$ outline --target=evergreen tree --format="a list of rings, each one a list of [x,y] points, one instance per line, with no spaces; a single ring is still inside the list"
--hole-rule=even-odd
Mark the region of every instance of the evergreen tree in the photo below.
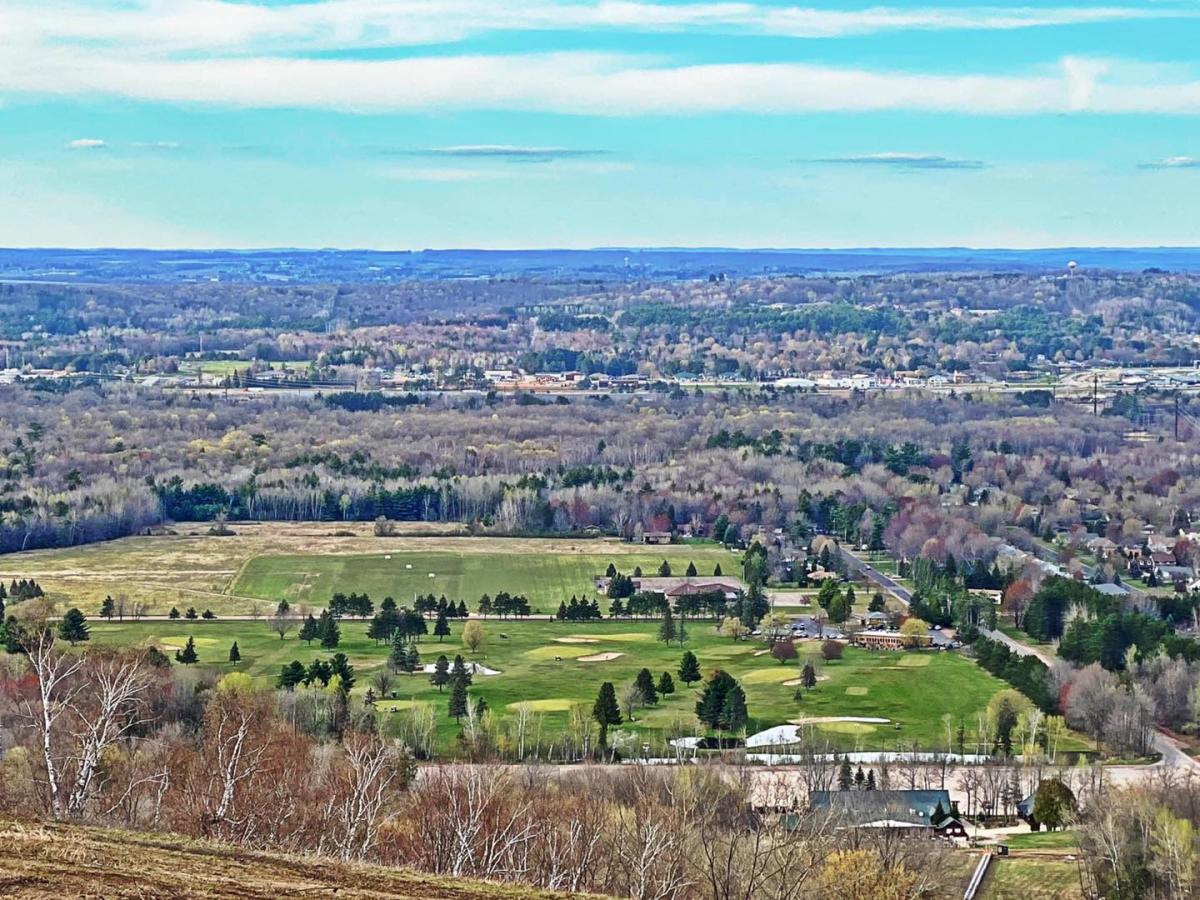
[[[290,610],[290,603],[285,599],[281,599],[278,604],[277,607],[276,615],[281,617],[287,615]]]
[[[845,791],[850,789],[852,782],[852,772],[850,764],[847,759],[843,759],[840,767],[837,781],[839,790]]]
[[[657,686],[657,692],[663,696],[669,695],[675,693],[675,687],[674,682],[669,672],[664,671],[660,677]]]
[[[474,708],[474,714],[477,719],[481,719],[488,710],[489,708],[485,699],[482,696],[477,698]]]
[[[317,629],[320,646],[324,649],[330,650],[336,648],[340,641],[340,630],[336,618],[327,608],[321,614],[318,624]]]
[[[664,559],[658,569],[658,573],[659,577],[671,577],[671,568],[669,562]]]
[[[169,619],[174,620],[180,618],[180,613],[177,607],[172,607],[168,615]]]
[[[299,639],[310,645],[312,641],[318,637],[318,623],[311,613],[306,618],[302,625],[298,635]]]
[[[467,715],[468,707],[468,695],[466,682],[460,678],[453,678],[451,685],[451,692],[449,700],[449,715],[459,721],[461,717]]]
[[[184,648],[176,651],[175,655],[176,661],[186,665],[195,664],[198,660],[198,656],[195,648],[194,639],[189,635]]]
[[[803,687],[807,690],[811,690],[817,684],[817,678],[815,669],[810,661],[804,665],[801,676],[801,682]]]
[[[635,685],[642,694],[643,702],[643,706],[648,705],[656,704],[658,699],[657,692],[652,674],[648,668],[642,668],[637,675],[635,679]]]
[[[406,666],[406,671],[411,672],[415,672],[421,669],[420,655],[415,643],[408,647]]]
[[[440,611],[438,615],[433,632],[439,638],[439,642],[443,641],[444,637],[450,635],[450,629],[445,611]]]
[[[461,619],[465,619],[469,617],[469,611],[465,603],[465,600],[460,599],[457,609],[457,617]]]
[[[683,655],[679,668],[679,674],[682,681],[688,686],[701,678],[701,673],[698,659],[692,651],[686,651]]]
[[[466,667],[464,658],[460,655],[456,655],[452,664],[450,671],[451,678],[456,678],[462,680],[467,687],[472,683],[473,679],[471,671]]]
[[[872,769],[867,772],[866,782],[864,788],[865,790],[872,791],[876,790],[876,782],[874,770]]]
[[[85,616],[78,608],[71,608],[65,614],[58,627],[58,636],[62,639],[67,641],[73,646],[80,642],[85,642],[90,639],[89,630]]]
[[[865,787],[866,781],[865,773],[860,765],[856,770],[854,776],[854,784],[857,789],[861,790]]]
[[[560,601],[560,605],[557,612],[556,617],[559,621],[565,620],[568,615],[568,609],[565,601]]]
[[[101,606],[100,612],[100,616],[109,620],[113,618],[115,606],[114,599],[110,596],[106,596]]]
[[[279,688],[290,691],[305,680],[306,672],[304,665],[299,660],[295,660],[283,666],[277,684]]]
[[[340,652],[334,654],[330,662],[331,675],[340,679],[340,686],[343,691],[348,693],[355,683],[355,675],[353,667],[344,653]]]
[[[720,727],[729,731],[740,731],[746,726],[748,719],[748,713],[744,691],[740,685],[735,682],[726,694],[724,702],[722,706],[720,718]]]
[[[435,667],[433,672],[430,677],[431,684],[438,687],[440,692],[450,680],[449,671],[449,661],[444,654],[439,656],[435,662]]]
[[[685,624],[684,616],[681,616],[676,627],[676,638],[681,648],[688,638],[688,633]]]
[[[696,715],[700,720],[711,728],[717,729],[729,727],[730,717],[725,711],[728,696],[738,684],[733,677],[723,670],[716,670],[705,684],[702,694],[696,705]],[[744,722],[745,712],[743,694],[742,701],[742,717]]]
[[[677,635],[675,624],[669,603],[663,610],[663,616],[658,635],[659,639],[665,643],[669,644],[676,639]]]
[[[194,620],[198,618],[198,615],[194,607],[189,607],[185,614],[185,618],[190,620]]]
[[[600,734],[599,743],[601,747],[607,746],[607,734],[609,725],[620,725],[622,720],[613,684],[605,681],[601,686],[596,700],[593,707],[593,717],[600,727]]]
[[[618,570],[613,562],[610,562],[606,570],[606,575],[605,577],[610,579],[616,575]]]
[[[873,595],[867,610],[873,612],[881,612],[885,611],[885,598],[881,592],[875,592]]]
[[[698,571],[696,567],[694,562],[689,562],[688,566],[685,573],[686,577],[695,577],[698,575]]]
[[[723,574],[721,566],[718,562],[714,567],[713,576],[716,577],[722,577]]]
[[[310,664],[306,672],[305,679],[305,684],[311,684],[315,682],[320,682],[322,686],[328,686],[332,676],[330,665],[324,659],[315,659]]]
[[[241,661],[241,656],[237,641],[234,641],[229,652],[229,663],[236,665]]]
[[[643,577],[643,572],[640,565],[635,567],[632,577],[639,579]]]

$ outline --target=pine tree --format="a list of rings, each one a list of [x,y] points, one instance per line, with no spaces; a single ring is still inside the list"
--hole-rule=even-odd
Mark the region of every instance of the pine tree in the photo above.
[[[643,706],[648,705],[656,704],[658,699],[657,692],[652,674],[648,668],[642,668],[637,675],[635,679],[635,685],[642,694],[643,702]]]
[[[802,686],[807,690],[811,690],[817,684],[817,679],[815,670],[811,662],[805,664],[802,671],[801,678]]]
[[[681,679],[687,686],[696,681],[700,680],[701,676],[700,668],[698,660],[692,651],[686,651],[683,655],[679,668],[679,674]]]
[[[713,576],[716,577],[722,577],[723,574],[721,566],[718,562],[714,567]]]
[[[469,611],[465,603],[465,600],[460,599],[457,609],[457,617],[461,619],[465,619],[469,617]]]
[[[609,725],[620,725],[622,720],[613,684],[605,681],[601,686],[596,700],[593,707],[593,717],[600,727],[600,734],[599,743],[601,747],[607,746],[607,733]]]
[[[229,652],[229,663],[236,665],[241,661],[241,656],[238,643],[234,640]]]
[[[100,612],[100,616],[109,620],[113,618],[115,606],[114,599],[110,596],[106,596],[101,606]]]
[[[839,770],[838,779],[838,786],[839,790],[845,791],[850,789],[852,782],[852,772],[850,764],[847,759],[843,759]]]
[[[298,635],[299,639],[310,645],[313,640],[317,638],[318,634],[318,623],[311,613],[309,613],[302,625]]]
[[[664,559],[658,569],[658,573],[659,577],[671,577],[671,568],[669,562]]]
[[[560,601],[560,605],[556,614],[556,617],[560,622],[566,619],[568,615],[568,609],[565,601]]]
[[[740,731],[746,726],[748,719],[745,694],[743,688],[735,682],[726,694],[720,717],[720,726],[729,731]]]
[[[482,718],[489,708],[485,698],[481,697],[478,697],[474,707],[474,714],[477,719]]]
[[[460,678],[453,678],[451,686],[451,692],[449,700],[449,715],[459,721],[461,717],[467,715],[468,707],[468,699],[467,686],[464,680]]]
[[[278,687],[289,691],[293,690],[295,686],[303,682],[306,676],[306,671],[304,666],[298,659],[293,661],[283,666],[277,682]]]
[[[663,616],[658,635],[659,639],[665,643],[669,644],[676,639],[677,635],[676,627],[669,603],[663,609]]]
[[[688,566],[685,573],[687,577],[695,577],[698,575],[698,571],[696,567],[694,562],[689,562]]]
[[[866,781],[864,789],[868,791],[872,791],[876,790],[876,781],[873,769],[867,771]]]
[[[438,687],[440,692],[450,680],[449,671],[449,661],[444,654],[439,656],[435,662],[435,667],[433,672],[430,677],[431,684]]]
[[[688,633],[685,624],[685,619],[681,616],[676,627],[676,638],[681,648],[688,638]]]
[[[185,614],[185,618],[190,620],[194,620],[198,618],[198,615],[194,607],[189,607]]]
[[[321,614],[317,628],[320,645],[323,649],[331,650],[337,647],[340,641],[340,629],[335,618],[327,608]]]
[[[409,646],[406,663],[406,670],[409,672],[415,672],[421,669],[420,654],[415,643]]]
[[[341,652],[337,652],[330,661],[330,668],[331,674],[339,679],[339,686],[344,692],[348,693],[355,683],[355,675],[353,666],[349,662],[347,656]]]
[[[460,679],[468,686],[472,683],[473,679],[471,671],[466,667],[464,658],[460,655],[456,655],[450,669],[450,674],[452,678]]]
[[[675,693],[675,687],[674,682],[669,672],[664,671],[660,677],[657,686],[658,693],[663,696],[669,695]]]
[[[184,648],[176,651],[175,657],[178,662],[189,665],[194,664],[198,661],[198,656],[195,648],[194,639],[189,636]]]
[[[180,618],[180,613],[177,607],[172,607],[168,615],[169,619],[174,620]]]
[[[278,616],[286,616],[290,610],[290,603],[285,599],[281,599],[278,604],[276,614]]]
[[[854,776],[854,784],[856,788],[860,790],[864,788],[866,781],[865,774],[860,765],[856,770]]]
[[[90,639],[89,630],[86,619],[82,612],[76,608],[71,608],[65,614],[58,627],[58,635],[61,639],[66,640],[73,646],[80,642],[85,642]]]
[[[439,611],[433,632],[438,637],[440,642],[451,633],[447,618],[445,611]]]

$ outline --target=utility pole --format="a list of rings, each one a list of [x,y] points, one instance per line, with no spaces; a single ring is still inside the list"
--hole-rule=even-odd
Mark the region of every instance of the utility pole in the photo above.
[[[1098,415],[1098,375],[1095,375],[1093,382],[1093,395],[1092,399],[1093,411],[1093,416]]]
[[[1178,443],[1179,439],[1180,407],[1180,396],[1178,388],[1174,395],[1174,438]]]

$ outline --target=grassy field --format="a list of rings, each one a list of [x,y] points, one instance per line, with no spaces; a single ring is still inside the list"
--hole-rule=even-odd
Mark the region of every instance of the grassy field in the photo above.
[[[735,642],[717,635],[710,622],[690,622],[688,648],[697,654],[704,672],[723,667],[740,680],[746,690],[753,731],[803,717],[857,716],[886,718],[901,726],[832,722],[816,726],[845,749],[892,749],[898,741],[940,748],[945,742],[941,717],[947,713],[964,722],[970,735],[977,713],[1004,684],[964,658],[946,653],[909,654],[883,653],[848,648],[842,661],[825,663],[818,658],[816,641],[800,644],[800,663],[813,658],[821,681],[797,702],[793,682],[801,673],[799,663],[783,665],[765,653],[762,642]],[[474,659],[502,674],[475,677],[471,696],[484,698],[494,714],[509,715],[516,704],[529,700],[544,716],[544,733],[550,736],[564,727],[572,703],[592,703],[602,681],[612,681],[620,691],[644,665],[656,675],[670,670],[679,690],[664,702],[636,714],[632,729],[655,743],[681,721],[691,723],[700,686],[687,689],[676,677],[681,648],[656,641],[657,622],[608,621],[583,623],[486,621],[487,644]],[[129,645],[157,644],[170,653],[193,635],[201,662],[229,672],[228,647],[237,639],[243,660],[237,668],[268,684],[283,664],[297,658],[306,663],[325,653],[290,636],[281,641],[265,622],[217,622],[148,622],[115,624],[92,622],[93,642]],[[426,675],[398,676],[393,699],[380,704],[380,710],[429,703],[438,717],[440,742],[449,747],[459,729],[447,713],[448,695],[431,686]],[[356,694],[365,691],[372,673],[384,668],[387,649],[366,638],[366,622],[342,621],[342,647],[357,670]],[[461,623],[453,623],[453,634],[443,644],[428,636],[420,645],[422,662],[431,664],[439,653],[472,657],[460,643]],[[587,657],[610,653],[621,654],[607,661],[589,661]]]
[[[401,550],[383,553],[321,556],[297,555],[260,556],[250,559],[232,582],[231,594],[273,600],[284,597],[295,602],[323,605],[334,590],[365,592],[378,599],[390,594],[402,603],[409,603],[415,594],[433,593],[466,600],[471,607],[485,593],[523,593],[528,597],[535,612],[554,613],[559,603],[572,595],[595,596],[593,579],[614,562],[627,573],[640,566],[647,575],[654,574],[665,559],[671,563],[673,574],[682,575],[691,561],[702,575],[711,575],[717,562],[732,573],[739,568],[729,552],[715,547],[669,546],[622,553],[619,558],[599,547],[586,553],[509,551],[500,540],[458,539],[453,550]]]
[[[1004,843],[1014,850],[1062,850],[1066,852],[1073,852],[1077,847],[1075,834],[1071,831],[1050,831],[1022,833],[1004,839]]]
[[[402,869],[256,851],[177,836],[55,824],[0,822],[0,840],[6,851],[0,855],[0,894],[11,900],[59,900],[66,897],[99,897],[115,900],[155,897],[194,898],[198,900],[272,900],[284,896],[336,896],[350,900],[371,900],[386,897],[398,900],[511,900],[567,896],[523,886],[502,885],[434,876]]]
[[[374,537],[371,523],[305,523],[233,524],[234,536],[211,537],[205,523],[181,523],[168,534],[129,538],[77,547],[10,554],[0,558],[0,579],[34,577],[61,609],[74,604],[92,614],[106,595],[146,602],[153,613],[164,614],[173,606],[208,608],[221,615],[248,614],[256,604],[264,609],[282,597],[323,606],[332,591],[365,591],[378,599],[391,593],[399,602],[411,601],[413,592],[433,592],[474,604],[484,592],[524,592],[534,605],[554,609],[572,594],[593,594],[591,577],[602,573],[611,561],[627,573],[640,564],[649,575],[666,558],[680,575],[693,560],[702,574],[710,574],[718,561],[727,573],[737,574],[738,556],[714,544],[650,547],[603,539],[542,539],[465,537],[459,526],[425,523],[400,525],[396,537]]]
[[[981,900],[1080,900],[1083,896],[1076,862],[1060,856],[1037,856],[1024,854],[1018,857],[998,858],[993,860],[979,896]]]

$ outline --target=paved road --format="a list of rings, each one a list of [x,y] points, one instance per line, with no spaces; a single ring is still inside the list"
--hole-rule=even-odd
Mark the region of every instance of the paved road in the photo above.
[[[911,602],[912,596],[910,591],[884,572],[878,570],[843,547],[839,547],[842,557],[850,571],[856,572],[881,587],[885,589],[906,606]]]
[[[906,605],[911,601],[911,593],[887,574],[879,571],[844,548],[840,549],[849,569],[862,575],[872,582],[886,589],[902,603]],[[1182,768],[1200,773],[1200,762],[1184,753],[1175,741],[1160,731],[1155,731],[1152,743],[1154,750],[1161,755],[1162,761],[1159,765]],[[1025,644],[998,630],[980,629],[983,635],[1008,646],[1011,651],[1021,656],[1033,655],[1049,667],[1057,657],[1052,652]]]
[[[1183,752],[1175,741],[1161,731],[1155,730],[1152,741],[1153,749],[1162,756],[1159,765],[1181,768],[1200,773],[1200,762]],[[1000,631],[981,629],[981,634],[988,638],[1005,644],[1013,652],[1020,656],[1033,655],[1048,666],[1053,664],[1056,659],[1055,655],[1043,649],[1031,646],[1014,639]]]

